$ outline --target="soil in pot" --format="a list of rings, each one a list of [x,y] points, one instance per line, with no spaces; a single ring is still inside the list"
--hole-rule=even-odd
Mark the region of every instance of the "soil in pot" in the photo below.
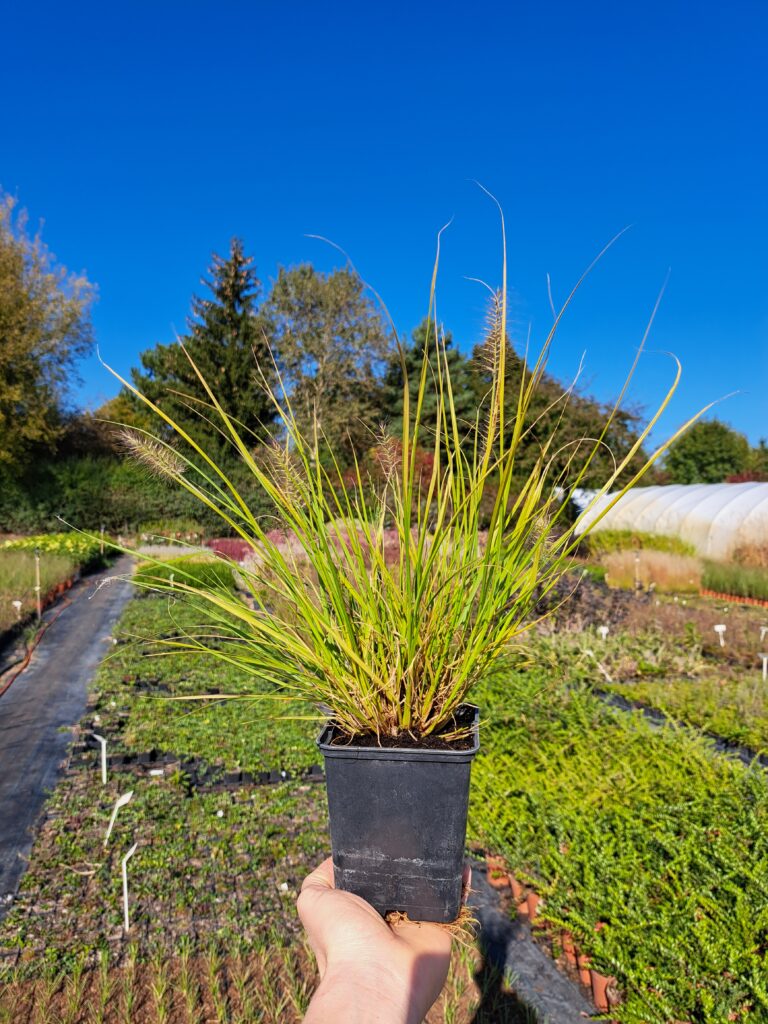
[[[325,761],[335,883],[338,888],[358,894],[383,914],[400,911],[413,920],[448,922],[457,919],[461,905],[466,825],[471,763],[479,748],[478,709],[470,705],[459,711],[471,731],[468,741],[453,745],[435,739],[427,746],[379,746],[345,742],[334,724],[330,722],[317,741]]]

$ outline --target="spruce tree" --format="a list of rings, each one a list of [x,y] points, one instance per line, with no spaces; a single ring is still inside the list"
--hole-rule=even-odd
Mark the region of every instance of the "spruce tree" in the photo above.
[[[444,332],[445,355],[449,370],[455,411],[460,433],[464,437],[471,435],[476,419],[477,405],[470,363],[454,345],[451,332]],[[435,373],[435,329],[426,318],[412,333],[412,344],[405,347],[404,358],[409,388],[411,415],[415,414],[416,402],[425,346],[430,348],[430,372]],[[390,358],[382,387],[381,407],[391,433],[399,435],[402,429],[403,401],[403,373],[400,355],[396,352]],[[421,413],[421,443],[428,449],[437,427],[438,405],[437,390],[430,387],[426,394]]]
[[[132,377],[136,387],[182,425],[204,447],[220,448],[229,444],[210,420],[218,422],[216,414],[211,414],[209,399],[182,347],[186,349],[223,408],[254,442],[266,438],[274,418],[273,406],[264,391],[262,375],[272,384],[274,375],[267,334],[267,324],[258,307],[260,285],[251,256],[246,256],[241,240],[232,238],[228,257],[213,254],[208,278],[201,281],[209,290],[210,296],[192,298],[192,314],[188,321],[188,334],[177,342],[161,344],[140,354],[142,370],[132,370]]]

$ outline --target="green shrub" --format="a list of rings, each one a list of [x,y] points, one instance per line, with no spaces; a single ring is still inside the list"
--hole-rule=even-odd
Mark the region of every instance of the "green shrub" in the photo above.
[[[204,526],[197,520],[190,517],[177,517],[175,518],[161,518],[140,523],[136,531],[140,537],[158,541],[166,539],[170,542],[183,541],[196,542],[201,540],[206,534]]]
[[[574,571],[585,576],[594,583],[604,583],[606,578],[606,568],[599,564],[581,564],[574,567]]]
[[[598,529],[584,538],[582,545],[590,555],[595,556],[624,550],[645,549],[680,555],[695,556],[696,552],[693,545],[677,537],[626,530]]]
[[[702,577],[702,586],[706,589],[735,596],[768,600],[768,571],[757,568],[750,568],[735,564],[729,564],[710,561],[704,563],[704,569]]]
[[[110,533],[136,534],[143,525],[169,521],[192,520],[215,535],[222,535],[223,527],[221,520],[183,490],[172,486],[128,461],[106,456],[74,456],[50,461],[41,460],[30,467],[21,479],[4,473],[0,478],[0,521],[7,532],[30,533],[61,530],[61,520],[80,529],[98,531],[103,524]],[[256,515],[269,515],[274,509],[259,492],[248,497]],[[243,470],[236,466],[231,469],[232,479],[243,482]]]

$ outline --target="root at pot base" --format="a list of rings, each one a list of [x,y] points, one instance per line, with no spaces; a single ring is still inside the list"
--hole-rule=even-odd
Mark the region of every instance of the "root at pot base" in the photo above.
[[[459,917],[461,905],[464,850],[471,763],[479,747],[479,709],[468,705],[463,709],[471,718],[471,744],[464,749],[402,748],[335,744],[336,726],[330,722],[317,741],[325,760],[335,882],[337,887],[361,896],[383,915],[394,912],[407,914],[410,919],[448,923]]]

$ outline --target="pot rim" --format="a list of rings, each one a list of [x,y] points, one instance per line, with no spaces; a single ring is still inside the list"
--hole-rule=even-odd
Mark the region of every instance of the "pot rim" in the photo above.
[[[474,712],[470,729],[473,740],[472,746],[466,750],[441,750],[426,748],[411,747],[403,748],[399,747],[357,746],[353,747],[335,745],[331,742],[337,726],[334,720],[329,720],[323,727],[317,740],[317,745],[325,758],[340,758],[385,760],[432,761],[459,763],[471,761],[477,753],[480,745],[479,734],[479,707],[466,702],[459,707]]]

